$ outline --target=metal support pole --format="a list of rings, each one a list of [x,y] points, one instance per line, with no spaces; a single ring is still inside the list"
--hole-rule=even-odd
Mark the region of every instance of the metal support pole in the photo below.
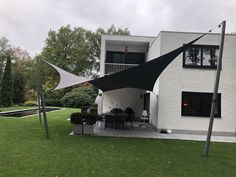
[[[223,53],[224,41],[225,33],[226,21],[224,21],[220,24],[222,25],[221,34],[220,47],[219,52],[219,56],[217,68],[215,83],[213,96],[212,101],[211,108],[210,119],[209,124],[207,137],[204,150],[204,155],[207,156],[208,156],[209,148],[211,137],[213,124],[214,120],[214,116],[216,107],[218,91],[219,86],[220,74],[222,67],[222,59]]]
[[[44,96],[42,92],[41,95],[41,102],[43,115],[44,123],[45,128],[46,138],[49,139],[49,135],[48,126],[46,113],[45,106]]]
[[[42,122],[41,113],[41,95],[40,97],[41,93],[41,83],[40,85],[41,81],[40,83],[39,70],[39,59],[38,58],[36,59],[37,63],[36,73],[37,87],[37,96],[38,102],[39,120],[40,124]]]

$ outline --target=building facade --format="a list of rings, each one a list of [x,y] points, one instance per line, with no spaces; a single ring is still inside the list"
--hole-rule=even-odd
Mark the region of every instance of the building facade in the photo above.
[[[158,130],[165,129],[170,129],[176,133],[192,133],[201,134],[206,132],[208,128],[212,94],[215,80],[217,61],[219,50],[220,34],[208,34],[199,40],[191,47],[187,49],[174,60],[162,73],[156,82],[152,92],[134,88],[126,88],[105,92],[101,94],[102,99],[98,107],[100,113],[108,112],[113,108],[119,108],[123,109],[130,107],[134,110],[137,117],[141,117],[142,111],[147,110],[149,114],[149,123]],[[100,76],[117,72],[133,67],[156,58],[173,50],[183,45],[200,36],[202,33],[173,32],[163,31],[156,37],[130,36],[106,35],[102,35],[101,46]],[[236,84],[235,80],[236,72],[236,35],[226,35],[224,49],[218,99],[213,130],[213,134],[226,135],[231,135],[235,136],[236,132]]]

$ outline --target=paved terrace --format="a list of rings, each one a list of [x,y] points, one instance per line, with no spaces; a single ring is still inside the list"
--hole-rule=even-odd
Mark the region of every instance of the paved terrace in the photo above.
[[[206,141],[206,135],[185,134],[173,134],[175,133],[167,134],[162,134],[157,132],[153,129],[151,127],[147,127],[143,126],[141,127],[137,124],[132,128],[128,128],[124,130],[116,129],[112,129],[108,128],[104,129],[103,125],[99,124],[97,124],[94,129],[94,136],[101,136],[120,137],[126,137],[145,138],[165,139],[188,140],[201,141]],[[236,143],[236,136],[212,136],[211,141],[214,142],[219,142]]]

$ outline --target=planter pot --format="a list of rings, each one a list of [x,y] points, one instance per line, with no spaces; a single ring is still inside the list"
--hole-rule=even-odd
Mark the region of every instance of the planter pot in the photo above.
[[[74,124],[73,130],[73,134],[82,134],[82,129],[83,131],[82,127],[83,129],[82,124]]]
[[[83,134],[92,135],[93,133],[93,126],[94,128],[93,124],[87,124],[83,125]]]

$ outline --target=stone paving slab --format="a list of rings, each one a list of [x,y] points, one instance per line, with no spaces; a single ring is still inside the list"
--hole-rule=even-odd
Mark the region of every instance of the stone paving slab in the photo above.
[[[186,134],[173,134],[175,133],[167,134],[162,134],[157,132],[153,130],[149,127],[147,128],[141,127],[137,127],[133,129],[122,130],[112,129],[106,128],[106,129],[99,127],[95,127],[94,130],[94,135],[96,136],[100,136],[119,137],[126,137],[143,138],[147,138],[164,139],[168,139],[185,140],[202,141],[206,141],[206,135]],[[211,141],[214,142],[221,142],[232,143],[236,143],[236,135],[235,137],[227,136],[212,136]]]

